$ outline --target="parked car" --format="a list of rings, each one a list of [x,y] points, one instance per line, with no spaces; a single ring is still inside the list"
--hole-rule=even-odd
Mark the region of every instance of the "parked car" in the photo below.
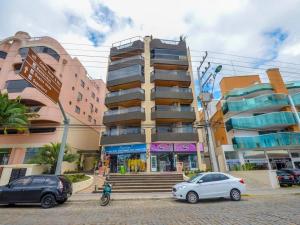
[[[180,183],[175,185],[172,190],[173,197],[177,199],[186,200],[190,203],[197,203],[199,199],[218,198],[230,198],[234,201],[238,201],[241,199],[241,195],[246,192],[246,186],[243,179],[237,178],[231,175],[223,173],[217,172],[207,172],[205,173],[200,173],[196,176],[189,180],[190,181]]]
[[[281,187],[286,186],[292,186],[294,183],[294,176],[290,174],[285,171],[281,170],[277,170],[279,171],[276,171],[277,177],[279,184]]]
[[[281,171],[283,171],[293,176],[294,178],[294,184],[296,184],[300,185],[300,169],[286,168],[285,169],[281,169]]]
[[[72,183],[62,176],[48,175],[35,175],[33,176],[26,176],[13,181],[8,184],[4,186],[0,186],[0,204],[30,203],[41,203],[42,208],[50,208],[58,204],[62,204],[67,201],[72,194]]]

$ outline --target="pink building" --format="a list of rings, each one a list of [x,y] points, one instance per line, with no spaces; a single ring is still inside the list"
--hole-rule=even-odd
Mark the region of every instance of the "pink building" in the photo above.
[[[18,75],[23,59],[26,55],[29,46],[31,47],[54,72],[61,81],[62,85],[60,100],[70,120],[71,125],[69,130],[67,142],[72,148],[72,151],[81,154],[80,163],[84,170],[92,170],[99,151],[99,140],[104,108],[105,84],[101,79],[90,79],[87,74],[86,70],[77,58],[72,58],[60,44],[54,39],[49,37],[31,38],[28,33],[22,32],[18,32],[13,36],[0,41],[0,90],[8,92],[10,98],[13,99],[20,95],[22,102],[28,106],[32,112],[36,112],[40,117],[32,119],[29,131],[25,133],[20,133],[14,130],[10,130],[8,135],[4,135],[0,129],[0,166],[4,164],[25,164],[38,150],[38,148],[51,142],[61,142],[63,128],[62,123],[63,118],[58,106],[53,103],[36,89]],[[69,167],[69,170],[75,169],[75,165]]]

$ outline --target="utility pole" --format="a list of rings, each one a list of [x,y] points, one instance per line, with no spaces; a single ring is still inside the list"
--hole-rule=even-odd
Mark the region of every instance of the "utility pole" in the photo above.
[[[69,120],[66,115],[62,105],[61,104],[59,100],[58,103],[58,104],[61,111],[64,119],[63,121],[64,125],[64,129],[61,143],[60,148],[59,154],[58,156],[56,168],[55,173],[55,175],[59,175],[61,174],[61,170],[64,154],[66,143],[68,133],[69,125]]]
[[[210,157],[212,166],[212,170],[216,172],[219,171],[219,168],[215,152],[211,129],[207,107],[209,103],[212,99],[213,97],[213,93],[205,92],[203,88],[211,78],[215,79],[215,76],[221,71],[222,67],[223,66],[218,66],[215,71],[215,72],[210,74],[204,82],[203,83],[203,79],[206,73],[210,67],[210,62],[208,62],[208,65],[202,73],[202,75],[200,75],[200,69],[208,55],[205,51],[205,55],[200,63],[200,67],[197,67],[197,72],[199,83],[199,91],[200,89],[199,98],[200,99],[203,109],[203,114],[205,123],[204,127],[205,127],[206,138],[207,142],[208,150]]]

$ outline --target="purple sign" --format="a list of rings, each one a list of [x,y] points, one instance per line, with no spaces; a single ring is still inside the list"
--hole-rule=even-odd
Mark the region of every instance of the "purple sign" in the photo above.
[[[174,151],[177,152],[196,152],[196,144],[190,143],[180,143],[178,144],[174,144]]]
[[[150,149],[151,152],[169,152],[173,151],[173,145],[168,143],[152,143]]]

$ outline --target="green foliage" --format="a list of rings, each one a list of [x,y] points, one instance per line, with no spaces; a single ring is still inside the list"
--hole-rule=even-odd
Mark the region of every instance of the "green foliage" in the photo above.
[[[29,163],[39,164],[50,165],[50,173],[54,173],[57,162],[58,157],[60,149],[61,144],[59,143],[50,143],[49,145],[45,145],[41,148],[37,155],[30,160]],[[67,145],[66,144],[63,161],[72,162],[76,162],[74,161],[78,160],[78,156],[79,155],[70,153],[70,147]]]
[[[74,183],[87,180],[89,179],[89,177],[82,173],[77,173],[79,174],[65,174],[64,176],[73,183]]]
[[[0,129],[4,129],[4,134],[7,134],[7,129],[15,129],[19,131],[23,131],[27,130],[27,127],[29,123],[28,117],[32,116],[26,112],[28,112],[28,108],[20,102],[20,98],[14,99],[13,100],[9,99],[8,94],[6,93],[1,93],[0,91],[0,122],[1,126]]]
[[[236,171],[245,171],[254,170],[255,168],[254,164],[248,163],[246,163],[242,165],[234,165],[233,169],[231,170]]]

